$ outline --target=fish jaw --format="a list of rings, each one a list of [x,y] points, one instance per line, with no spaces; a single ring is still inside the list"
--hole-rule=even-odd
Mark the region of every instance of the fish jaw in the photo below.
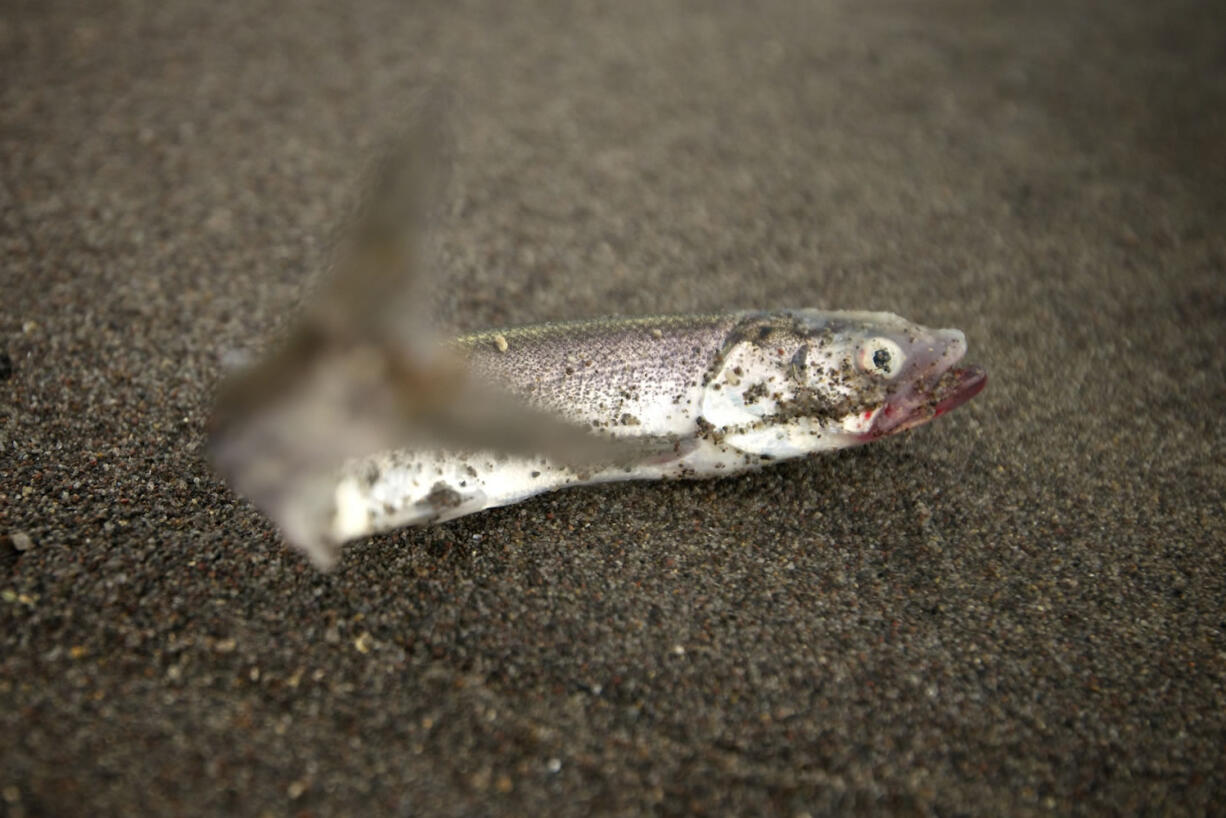
[[[919,426],[966,403],[985,388],[987,380],[986,370],[978,366],[957,367],[967,351],[965,337],[960,330],[940,330],[933,333],[934,341],[912,364],[910,376],[896,388],[887,393],[885,401],[872,416],[868,427],[857,436],[858,442],[868,442]]]

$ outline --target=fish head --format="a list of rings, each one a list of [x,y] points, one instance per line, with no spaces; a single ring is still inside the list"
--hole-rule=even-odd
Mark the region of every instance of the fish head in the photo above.
[[[905,320],[891,313],[844,313],[848,326],[843,332],[843,358],[850,361],[854,374],[843,386],[849,396],[861,396],[858,415],[844,418],[843,426],[854,442],[866,442],[913,428],[954,409],[971,399],[985,387],[987,372],[979,366],[959,366],[967,351],[966,335],[959,329],[931,329]]]
[[[957,329],[930,329],[889,313],[800,310],[749,316],[725,347],[704,387],[703,416],[724,444],[768,460],[861,444],[918,426],[965,403],[986,385],[986,373],[981,367],[958,367],[968,349],[964,334]]]

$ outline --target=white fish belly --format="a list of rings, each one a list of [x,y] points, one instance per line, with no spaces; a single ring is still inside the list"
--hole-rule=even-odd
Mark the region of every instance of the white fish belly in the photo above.
[[[638,464],[581,472],[542,458],[499,456],[489,452],[468,453],[395,451],[351,462],[338,482],[334,497],[336,510],[331,535],[338,542],[406,526],[441,522],[490,508],[512,504],[533,496],[565,487],[629,480],[701,478],[729,475],[761,467],[765,460],[700,436],[676,440],[672,455],[657,456]]]

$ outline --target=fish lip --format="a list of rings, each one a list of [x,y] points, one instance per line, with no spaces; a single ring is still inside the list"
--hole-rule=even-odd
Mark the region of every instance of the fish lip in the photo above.
[[[933,418],[953,410],[972,399],[985,388],[988,376],[984,368],[972,365],[948,370],[936,383],[931,394]]]

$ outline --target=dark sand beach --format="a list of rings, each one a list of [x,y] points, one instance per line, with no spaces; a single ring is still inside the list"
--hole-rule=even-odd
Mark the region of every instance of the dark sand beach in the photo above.
[[[0,815],[735,815],[1208,814],[1226,794],[1226,16],[1215,3],[1054,2],[495,3],[129,3],[4,2],[0,17]],[[429,529],[409,529],[355,543],[332,574],[319,574],[203,462],[204,423],[225,363],[264,347],[316,281],[371,158],[396,133],[411,95],[437,81],[455,93],[455,169],[437,233],[441,318],[456,331],[560,318],[790,306],[892,310],[925,325],[961,327],[991,382],[970,405],[904,436],[736,479],[569,490]]]

